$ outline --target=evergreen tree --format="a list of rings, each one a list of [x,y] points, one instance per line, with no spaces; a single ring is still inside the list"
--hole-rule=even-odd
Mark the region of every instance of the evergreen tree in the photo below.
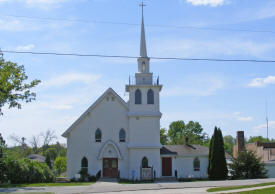
[[[214,133],[211,138],[209,148],[209,152],[208,159],[209,163],[208,168],[208,174],[210,174],[210,161],[212,157],[212,147],[214,139],[214,136],[216,128],[215,127]]]
[[[215,127],[213,136],[212,136],[210,144],[209,159],[209,169],[208,167],[209,178],[212,180],[222,180],[227,178],[228,171],[225,156],[224,145],[222,133],[220,129],[216,127]]]

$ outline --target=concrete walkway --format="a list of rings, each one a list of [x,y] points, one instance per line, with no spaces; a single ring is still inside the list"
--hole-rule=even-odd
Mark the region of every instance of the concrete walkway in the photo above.
[[[141,194],[150,193],[196,193],[200,194],[204,193],[208,193],[206,191],[208,188],[217,187],[231,186],[256,184],[270,182],[275,182],[275,177],[270,179],[263,179],[245,180],[211,181],[187,182],[161,182],[141,184],[119,184],[114,180],[101,180],[94,184],[87,186],[77,186],[55,187],[41,187],[19,188],[0,188],[0,192],[52,192],[58,194],[63,194],[86,193],[118,193],[116,192],[125,193],[143,193]],[[221,191],[217,193],[222,193]]]

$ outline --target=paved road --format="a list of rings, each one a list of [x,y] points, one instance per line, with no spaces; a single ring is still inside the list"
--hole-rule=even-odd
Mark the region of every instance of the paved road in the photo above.
[[[119,184],[115,182],[104,181],[100,181],[96,183],[89,186],[77,186],[55,187],[43,187],[21,188],[9,188],[3,189],[5,188],[0,189],[0,192],[53,192],[57,194],[65,194],[88,193],[118,193],[122,194],[127,193],[141,194],[154,193],[164,194],[173,193],[194,193],[199,194],[206,193],[207,188],[216,187],[227,186],[242,185],[246,185],[262,183],[269,182],[275,182],[275,177],[270,179],[264,179],[244,180],[222,181],[211,181],[189,182],[162,182],[143,184]]]

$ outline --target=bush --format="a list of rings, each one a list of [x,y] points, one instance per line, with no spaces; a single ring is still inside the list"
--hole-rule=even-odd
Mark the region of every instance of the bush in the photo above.
[[[101,176],[101,170],[99,170],[96,175],[96,180],[100,180],[99,179]]]
[[[80,181],[83,182],[88,181],[88,177],[90,176],[88,173],[88,168],[83,168],[79,171],[80,177]]]
[[[93,176],[89,175],[88,177],[88,181],[91,182],[96,182],[96,177],[92,175]]]
[[[264,163],[261,163],[260,158],[257,158],[253,152],[244,150],[246,151],[244,151],[240,152],[237,157],[238,158],[233,158],[233,163],[229,165],[231,169],[230,172],[232,176],[232,179],[251,179],[262,178],[266,178],[267,171],[264,166]]]
[[[7,159],[5,162],[7,170],[6,174],[7,178],[12,184],[29,183],[54,182],[52,181],[56,180],[54,175],[46,164],[40,163],[36,161],[32,161],[28,159],[15,160]]]
[[[66,164],[67,166],[66,162],[66,158],[64,157],[57,157],[54,162],[54,168],[57,173],[57,175],[59,175],[64,172],[66,171]]]
[[[1,157],[0,160],[0,183],[3,183],[7,182],[7,175],[6,177],[7,170],[5,162],[5,159],[4,161]]]

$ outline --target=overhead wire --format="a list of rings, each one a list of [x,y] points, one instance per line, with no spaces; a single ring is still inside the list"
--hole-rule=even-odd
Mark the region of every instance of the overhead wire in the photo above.
[[[21,18],[25,19],[36,20],[55,21],[75,22],[78,23],[96,23],[103,24],[122,25],[134,26],[138,26],[141,24],[135,23],[120,22],[106,21],[95,20],[77,19],[60,18],[48,17],[35,17],[31,16],[15,15],[0,15],[0,16],[7,17]],[[168,25],[154,24],[150,24],[145,26],[150,27],[170,28],[188,29],[201,30],[221,31],[238,32],[243,32],[262,33],[275,33],[275,31],[269,30],[263,30],[243,29],[224,28],[206,27],[193,26],[179,25]]]
[[[141,58],[136,56],[119,55],[115,55],[95,54],[90,54],[72,53],[68,53],[48,52],[44,52],[24,51],[4,50],[1,51],[4,53],[23,54],[43,55],[47,55],[66,56],[85,57],[92,57],[111,58],[117,58],[134,59]],[[226,62],[245,62],[264,63],[275,63],[275,60],[267,60],[247,59],[233,59],[213,58],[196,58],[176,57],[155,57],[153,56],[148,58],[158,60],[172,60],[191,61],[207,61]]]

